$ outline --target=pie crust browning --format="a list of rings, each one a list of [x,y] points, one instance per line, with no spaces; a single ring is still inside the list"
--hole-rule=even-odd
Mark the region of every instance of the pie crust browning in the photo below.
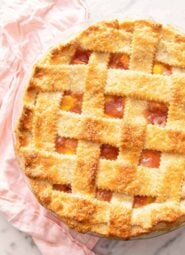
[[[53,48],[34,66],[33,73],[25,92],[22,111],[16,129],[16,151],[19,157],[22,168],[29,179],[33,191],[43,206],[52,211],[71,227],[81,232],[91,232],[106,236],[126,239],[155,231],[168,229],[182,223],[185,219],[185,193],[183,195],[185,162],[185,130],[185,36],[172,28],[146,20],[126,21],[122,22],[114,21],[102,22],[92,25],[68,43]]]

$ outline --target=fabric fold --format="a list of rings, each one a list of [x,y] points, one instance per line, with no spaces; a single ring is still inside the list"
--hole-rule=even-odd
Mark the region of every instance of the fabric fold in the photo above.
[[[0,11],[1,35],[0,66],[2,71],[0,74],[0,159],[1,163],[0,178],[0,209],[4,214],[9,222],[15,227],[31,236],[41,251],[44,255],[67,254],[91,255],[95,254],[91,250],[97,242],[98,238],[88,235],[84,235],[71,230],[51,213],[41,206],[37,201],[27,184],[25,176],[21,171],[14,150],[14,137],[13,132],[20,108],[22,93],[31,73],[32,66],[36,61],[47,49],[47,48],[60,42],[69,34],[78,30],[84,25],[88,15],[84,1],[74,0],[63,0],[43,1],[39,0],[31,1],[20,1],[7,2]]]

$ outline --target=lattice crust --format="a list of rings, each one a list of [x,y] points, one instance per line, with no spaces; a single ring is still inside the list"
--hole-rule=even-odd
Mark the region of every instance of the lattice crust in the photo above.
[[[17,139],[16,148],[22,167],[29,178],[33,190],[40,201],[43,205],[54,212],[70,226],[82,232],[94,232],[102,235],[123,238],[128,238],[158,230],[167,229],[184,221],[185,213],[185,189],[184,180],[185,158],[185,78],[185,36],[171,28],[149,21],[144,20],[120,22],[116,21],[102,22],[91,26],[67,44],[51,49],[46,56],[35,65],[32,76],[25,93],[23,110],[17,125],[16,134]]]

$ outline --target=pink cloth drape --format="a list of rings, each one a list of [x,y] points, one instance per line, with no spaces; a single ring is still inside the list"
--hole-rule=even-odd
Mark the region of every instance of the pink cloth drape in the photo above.
[[[0,7],[1,40],[0,55],[0,148],[0,160],[1,164],[0,173],[0,211],[2,211],[10,223],[20,230],[32,236],[35,242],[44,255],[64,255],[68,254],[73,255],[85,255],[95,254],[91,251],[98,239],[92,236],[80,234],[68,229],[68,227],[58,220],[49,212],[39,205],[26,183],[24,176],[20,170],[15,154],[13,145],[14,141],[13,133],[14,123],[19,107],[21,100],[21,92],[29,77],[33,63],[50,46],[63,40],[64,33],[68,28],[72,31],[82,27],[87,17],[87,10],[83,1],[77,0],[55,0],[51,1],[43,0],[26,1],[20,0],[8,1]]]

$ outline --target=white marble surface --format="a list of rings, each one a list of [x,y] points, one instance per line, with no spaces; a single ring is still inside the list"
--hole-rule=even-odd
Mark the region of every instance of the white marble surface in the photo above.
[[[143,18],[148,17],[167,23],[172,23],[184,29],[185,30],[185,0],[154,0],[156,1],[148,0],[87,0],[90,12],[90,22],[101,19],[113,18],[114,17],[120,18],[131,17],[139,17]],[[125,241],[112,241],[104,239],[101,239],[94,250],[100,255],[122,255],[120,254],[129,255],[144,255],[142,254],[151,255],[180,255],[184,254],[185,246],[185,228],[181,228],[181,229],[162,236],[147,240],[131,241],[123,242]],[[13,228],[6,220],[2,214],[0,214],[0,239],[1,243],[0,248],[0,255],[41,255],[31,238]]]
[[[100,239],[94,250],[97,254],[102,255],[145,255],[183,255],[185,246],[185,227],[165,235],[150,239],[133,241],[120,241],[104,239],[104,238]],[[31,238],[12,227],[7,221],[0,212],[0,239],[1,243],[0,248],[0,255],[41,255],[40,251],[36,247]]]
[[[37,248],[30,237],[24,234],[13,227],[8,223],[4,216],[0,212],[0,244],[1,242],[0,249],[0,254],[3,255],[41,255]]]

